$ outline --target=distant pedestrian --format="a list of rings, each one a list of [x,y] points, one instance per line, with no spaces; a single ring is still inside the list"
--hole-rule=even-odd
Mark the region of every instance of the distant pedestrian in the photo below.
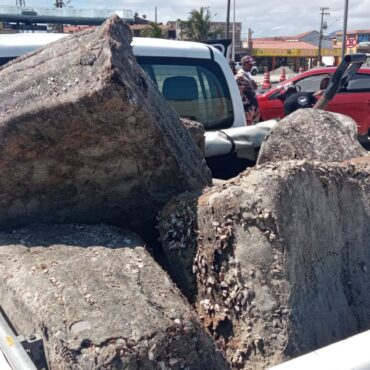
[[[232,71],[234,76],[237,74],[236,66],[236,62],[232,60],[229,62],[229,65]]]
[[[244,56],[241,60],[241,68],[235,76],[239,89],[241,96],[246,118],[247,125],[252,125],[258,123],[260,118],[260,114],[256,91],[258,86],[251,76],[250,71],[255,63],[255,60],[250,56]]]

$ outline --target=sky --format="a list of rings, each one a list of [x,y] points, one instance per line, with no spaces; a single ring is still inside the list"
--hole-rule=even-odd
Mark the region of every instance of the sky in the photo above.
[[[242,39],[246,38],[249,26],[253,29],[253,37],[288,35],[294,35],[314,29],[319,30],[320,26],[320,7],[328,7],[330,15],[325,17],[328,27],[326,33],[343,29],[344,0],[312,0],[304,1],[292,0],[231,0],[231,8],[230,21],[233,22],[233,5],[235,1],[235,22],[242,22]],[[157,7],[157,21],[165,23],[170,20],[182,19],[187,20],[189,13],[192,9],[199,10],[201,6],[210,8],[214,21],[226,21],[227,0],[206,0],[201,3],[196,0],[106,0],[102,1],[94,0],[70,0],[69,6],[77,8],[93,8],[128,9],[141,15],[145,14],[149,20],[155,20],[155,7]],[[370,0],[349,0],[348,29],[370,29]],[[26,0],[26,6],[51,7],[56,0]],[[0,5],[15,5],[16,0],[0,0]]]

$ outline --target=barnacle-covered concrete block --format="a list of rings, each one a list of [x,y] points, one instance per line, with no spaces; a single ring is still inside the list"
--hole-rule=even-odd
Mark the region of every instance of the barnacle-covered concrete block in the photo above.
[[[0,298],[1,306],[19,333],[27,336],[34,332],[40,334],[43,338],[51,370],[82,369],[172,370],[189,369],[202,370],[206,369],[225,370],[229,367],[221,352],[217,350],[211,337],[207,335],[186,301],[167,275],[144,249],[142,240],[133,233],[102,225],[95,226],[77,225],[37,225],[16,230],[11,234],[0,233]]]
[[[197,311],[205,326],[225,351],[234,369],[263,369],[370,328],[370,276],[368,272],[370,265],[370,164],[368,156],[356,160],[333,164],[316,162],[288,161],[249,170],[222,185],[214,187],[199,197],[187,194],[175,199],[163,210],[160,226],[161,236],[169,263],[173,262],[175,267],[171,272],[173,278],[195,303]]]
[[[21,226],[33,222],[72,222],[95,223],[104,222],[122,225],[139,232],[144,237],[155,224],[155,217],[164,204],[174,196],[184,191],[198,191],[211,183],[211,177],[203,156],[177,115],[137,63],[131,49],[131,31],[126,23],[114,16],[95,31],[89,30],[66,37],[38,51],[15,60],[0,69],[0,226]]]
[[[189,119],[181,118],[181,121],[193,139],[203,155],[205,154],[205,129],[203,124],[199,122],[190,120]]]
[[[357,124],[353,119],[345,115],[314,109],[299,109],[283,119],[274,127],[264,140],[258,157],[257,164],[261,164],[269,162],[273,163],[285,160],[302,160],[304,159],[316,161],[342,161],[362,156],[369,155],[366,151],[359,143],[357,139]]]

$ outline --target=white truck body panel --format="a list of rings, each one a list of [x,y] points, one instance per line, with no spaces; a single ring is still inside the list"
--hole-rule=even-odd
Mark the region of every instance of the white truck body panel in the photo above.
[[[312,352],[269,369],[270,370],[343,370],[370,370],[370,330],[362,333]]]
[[[0,34],[0,58],[9,58],[19,56],[35,50],[44,46],[49,43],[59,40],[61,38],[66,36],[68,34],[46,33],[16,33],[14,34]]]
[[[12,370],[9,364],[5,358],[1,350],[0,351],[0,369],[5,370]]]

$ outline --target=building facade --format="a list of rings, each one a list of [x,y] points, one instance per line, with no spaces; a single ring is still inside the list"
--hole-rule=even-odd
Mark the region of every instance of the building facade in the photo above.
[[[370,29],[364,29],[362,30],[352,30],[347,32],[346,39],[344,42],[346,42],[346,49],[345,54],[362,53],[370,53]],[[335,47],[341,49],[343,41],[343,32],[337,31],[334,40]],[[350,40],[356,40],[354,42]]]
[[[256,59],[260,72],[264,69],[273,70],[282,66],[286,66],[297,72],[302,68],[306,70],[318,64],[318,60],[320,37],[320,33],[316,31],[310,31],[298,35],[292,36],[258,38],[252,39],[252,54]],[[337,65],[340,52],[333,47],[333,43],[330,38],[323,36],[321,42],[321,57],[330,57],[330,64]],[[245,49],[248,45],[248,41],[243,42]]]

